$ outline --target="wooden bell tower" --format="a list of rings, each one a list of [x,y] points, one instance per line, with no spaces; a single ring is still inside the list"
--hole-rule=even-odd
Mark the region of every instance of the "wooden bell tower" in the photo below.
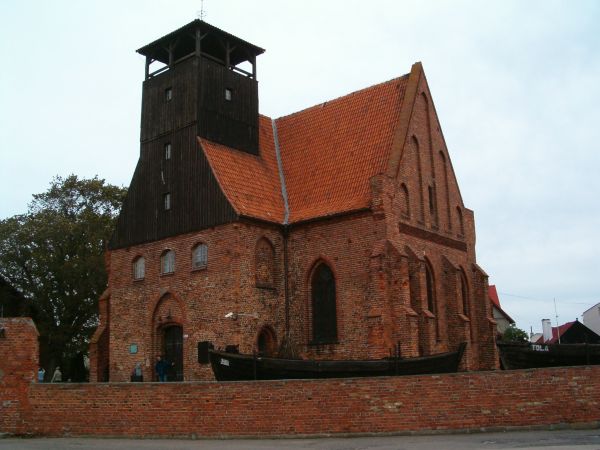
[[[200,20],[196,20],[138,50],[146,59],[142,98],[140,156],[109,247],[120,248],[203,229],[237,220],[237,215],[220,188],[198,143],[197,136],[254,155],[258,155],[258,85],[256,77],[256,59],[264,50]]]
[[[195,123],[198,136],[253,154],[258,154],[258,85],[256,77],[256,57],[265,50],[219,29],[201,20],[195,20],[181,28],[137,50],[146,57],[142,104],[141,145]]]

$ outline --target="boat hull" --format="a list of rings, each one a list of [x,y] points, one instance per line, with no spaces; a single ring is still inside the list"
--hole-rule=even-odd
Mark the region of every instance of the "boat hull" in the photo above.
[[[215,377],[219,381],[254,380],[299,379],[365,377],[390,376],[444,373],[457,372],[466,344],[462,344],[457,351],[422,357],[412,358],[389,358],[377,360],[301,360],[261,357],[210,350],[210,361]]]
[[[501,362],[504,369],[520,369],[565,366],[590,365],[596,365],[600,364],[600,344],[543,344],[521,343],[503,343],[499,342],[498,345]]]

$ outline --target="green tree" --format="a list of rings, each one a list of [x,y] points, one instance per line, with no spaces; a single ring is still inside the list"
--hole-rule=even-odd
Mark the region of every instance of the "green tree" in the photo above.
[[[515,324],[513,323],[506,329],[502,336],[502,340],[506,342],[528,342],[528,334],[524,330],[517,328]]]
[[[97,324],[97,300],[106,286],[107,280],[104,259],[104,251],[127,189],[107,184],[102,178],[80,179],[73,174],[65,178],[57,177],[53,179],[47,192],[34,195],[26,214],[16,216],[0,221],[0,275],[26,299],[28,313],[34,318],[40,334],[40,363],[49,371],[60,364],[64,379],[82,380],[81,363],[91,335]],[[74,361],[79,361],[78,368],[74,367]]]

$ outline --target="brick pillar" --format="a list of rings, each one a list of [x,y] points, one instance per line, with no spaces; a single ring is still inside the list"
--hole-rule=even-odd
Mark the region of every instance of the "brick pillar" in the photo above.
[[[4,433],[19,435],[25,432],[25,423],[28,417],[29,409],[28,393],[30,384],[36,380],[39,361],[39,349],[37,328],[30,318],[0,318],[0,347],[0,390],[2,394],[0,405],[0,434]]]
[[[389,296],[388,275],[386,269],[386,261],[385,242],[381,241],[375,244],[370,257],[369,274],[370,285],[366,308],[366,319],[368,332],[367,343],[367,358],[375,359],[389,356],[390,348],[394,345],[391,341],[389,326],[389,317],[390,313],[387,299]]]
[[[398,278],[398,296],[396,309],[398,310],[398,335],[397,339],[400,343],[401,353],[402,357],[415,357],[419,355],[419,318],[417,313],[411,305],[411,300],[409,268],[409,263],[407,255],[402,255],[400,259],[400,264]]]
[[[472,264],[473,304],[474,310],[471,318],[476,320],[475,326],[476,334],[474,345],[476,348],[478,360],[478,365],[477,369],[482,370],[499,369],[499,361],[498,352],[495,340],[495,322],[492,317],[490,301],[488,295],[488,275],[476,264]]]
[[[99,300],[99,324],[95,332],[90,341],[89,350],[90,365],[89,372],[89,382],[109,381],[107,375],[109,364],[110,316],[110,294],[108,288],[101,296]]]

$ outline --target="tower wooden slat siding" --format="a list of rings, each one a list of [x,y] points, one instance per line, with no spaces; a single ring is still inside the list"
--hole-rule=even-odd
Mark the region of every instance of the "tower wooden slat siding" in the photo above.
[[[140,157],[110,245],[111,248],[120,248],[231,222],[238,219],[236,212],[223,194],[202,151],[198,147],[197,136],[252,154],[258,155],[258,84],[256,78],[256,59],[264,50],[199,20],[195,21],[141,48],[138,52],[146,57],[142,99]],[[243,72],[235,66],[247,61],[252,65],[252,73]],[[165,158],[164,146],[171,143],[172,154],[170,160]],[[163,198],[170,193],[171,209],[165,211]],[[151,67],[156,61],[166,66],[152,72]],[[230,95],[226,98],[226,89]]]

